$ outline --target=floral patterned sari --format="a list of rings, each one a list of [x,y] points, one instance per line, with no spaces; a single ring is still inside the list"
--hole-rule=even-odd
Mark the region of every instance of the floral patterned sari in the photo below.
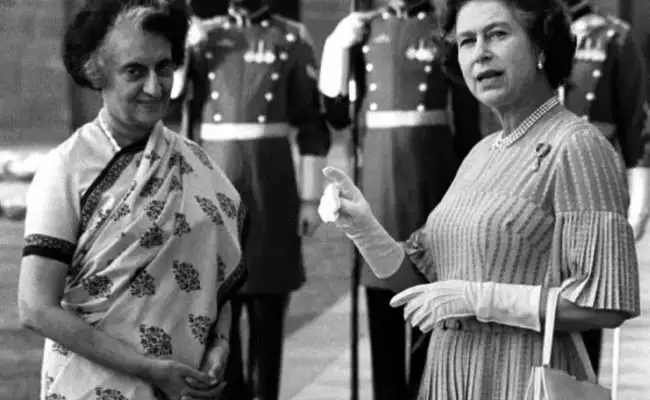
[[[69,264],[62,306],[114,338],[130,344],[135,350],[151,357],[172,358],[198,368],[205,352],[209,333],[219,314],[219,309],[241,282],[244,276],[239,237],[244,215],[238,193],[216,165],[193,143],[158,124],[147,140],[107,154],[107,144],[97,120],[84,126],[48,156],[48,160],[35,177],[28,195],[28,214],[25,227],[26,243],[24,255],[36,254]],[[146,381],[105,368],[46,338],[43,361],[41,400],[144,400],[165,398]]]

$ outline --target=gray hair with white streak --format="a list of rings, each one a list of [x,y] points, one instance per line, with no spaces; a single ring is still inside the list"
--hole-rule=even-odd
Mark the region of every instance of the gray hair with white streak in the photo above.
[[[128,4],[121,10],[108,30],[101,45],[91,54],[83,65],[84,72],[88,80],[96,89],[103,89],[106,85],[106,77],[105,70],[108,55],[106,51],[106,39],[115,27],[128,20],[137,27],[141,27],[144,21],[149,17],[158,13],[170,5],[168,0],[152,0],[150,5],[144,5],[133,2]]]

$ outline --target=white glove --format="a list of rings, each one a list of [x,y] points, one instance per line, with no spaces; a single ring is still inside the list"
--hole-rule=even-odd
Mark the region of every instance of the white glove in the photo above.
[[[187,83],[186,77],[187,71],[185,65],[181,65],[174,73],[173,78],[173,83],[172,88],[170,94],[170,99],[174,100],[178,99],[186,89],[186,81]]]
[[[337,25],[332,33],[328,36],[327,41],[338,46],[343,49],[348,49],[354,45],[360,43],[365,35],[368,23],[380,13],[377,11],[371,11],[369,12],[353,12],[341,20]]]
[[[378,14],[375,10],[372,12],[354,12],[349,15],[339,22],[334,30],[328,37],[325,42],[321,63],[318,87],[321,93],[326,96],[332,98],[348,94],[349,74],[350,63],[349,56],[349,49],[354,45],[361,42],[366,32],[367,23]]]
[[[635,239],[639,240],[644,236],[650,205],[650,168],[638,167],[628,169],[628,182],[630,198],[630,203],[628,213],[628,221],[633,230]]]
[[[198,17],[191,17],[186,39],[185,48],[185,58],[189,57],[189,48],[200,44],[204,42],[208,39],[208,35],[203,25],[203,23]],[[174,73],[174,77],[170,97],[173,100],[177,99],[183,95],[187,88],[187,58],[183,65],[179,66],[177,70]]]
[[[336,168],[328,167],[323,170],[326,177],[335,188],[327,188],[321,200],[321,217],[325,216],[324,220],[334,219],[336,226],[351,239],[374,273],[378,278],[383,279],[390,277],[398,270],[405,256],[403,248],[390,236],[373,215],[369,205],[361,192],[344,172]]]
[[[491,282],[474,282],[458,280],[449,280],[414,286],[399,293],[391,299],[390,306],[395,307],[405,305],[404,314],[404,319],[413,326],[417,326],[424,332],[430,331],[437,323],[450,318],[475,317],[482,322],[491,322],[528,329],[539,332],[541,328],[539,313],[541,286],[506,284]]]
[[[196,17],[191,17],[190,23],[186,39],[186,46],[194,46],[206,41],[208,37],[208,35],[202,21]]]

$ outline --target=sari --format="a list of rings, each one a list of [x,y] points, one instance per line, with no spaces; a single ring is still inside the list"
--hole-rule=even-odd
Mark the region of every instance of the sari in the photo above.
[[[147,139],[119,150],[111,148],[97,119],[83,126],[70,138],[50,153],[31,184],[28,195],[24,256],[37,255],[69,264],[62,303],[63,308],[75,313],[91,325],[149,357],[172,358],[195,368],[200,368],[212,328],[218,318],[220,308],[240,285],[245,276],[239,237],[241,233],[245,212],[238,193],[216,164],[194,143],[158,124]],[[104,367],[70,351],[52,340],[46,338],[42,366],[41,400],[150,400],[167,398],[148,382]]]

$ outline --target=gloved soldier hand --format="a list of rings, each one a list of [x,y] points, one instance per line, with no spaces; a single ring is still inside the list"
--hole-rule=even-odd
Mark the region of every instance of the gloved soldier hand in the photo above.
[[[338,168],[328,167],[322,170],[330,184],[335,186],[334,190],[330,188],[326,189],[319,209],[328,211],[322,214],[323,220],[333,220],[337,227],[351,239],[374,273],[378,278],[383,279],[393,275],[399,268],[404,258],[404,250],[385,230],[372,214],[369,204],[351,178]]]
[[[349,48],[362,41],[366,32],[368,22],[377,15],[379,15],[379,11],[372,11],[370,12],[354,12],[349,15],[339,22],[335,29],[326,39],[324,46],[319,77],[318,87],[320,92],[327,97],[334,98],[341,95],[347,96],[348,94],[350,59]]]
[[[648,214],[650,211],[650,168],[644,167],[636,167],[628,170],[628,182],[630,198],[630,202],[628,212],[628,222],[631,226],[634,234],[634,238],[638,241],[643,237],[648,219]]]
[[[190,21],[189,28],[187,32],[186,43],[187,46],[194,46],[202,43],[206,41],[208,37],[207,33],[200,19],[196,17],[192,17]]]
[[[395,307],[405,305],[404,312],[405,320],[425,332],[431,331],[437,323],[450,318],[475,317],[482,322],[493,322],[533,330],[539,332],[541,328],[539,313],[539,307],[541,292],[541,286],[506,284],[491,282],[474,282],[459,280],[449,280],[414,286],[399,293],[391,299],[390,306]]]
[[[343,49],[348,49],[354,45],[361,42],[366,32],[367,24],[380,13],[377,10],[369,12],[353,12],[341,20],[337,25],[331,35],[327,38],[327,42],[334,44]]]
[[[648,221],[648,215],[644,213],[633,213],[631,212],[628,217],[628,222],[632,228],[635,240],[637,241],[641,240],[645,233],[646,226]]]
[[[187,64],[191,48],[201,45],[207,41],[208,35],[199,18],[193,16],[190,21],[185,44],[185,59],[184,64],[179,66],[174,72],[174,77],[170,97],[173,100],[181,98],[188,89]]]
[[[321,222],[318,211],[318,207],[317,204],[310,202],[303,202],[300,209],[299,213],[298,224],[299,222],[298,231],[298,235],[304,237],[308,237],[313,236],[319,226]]]

